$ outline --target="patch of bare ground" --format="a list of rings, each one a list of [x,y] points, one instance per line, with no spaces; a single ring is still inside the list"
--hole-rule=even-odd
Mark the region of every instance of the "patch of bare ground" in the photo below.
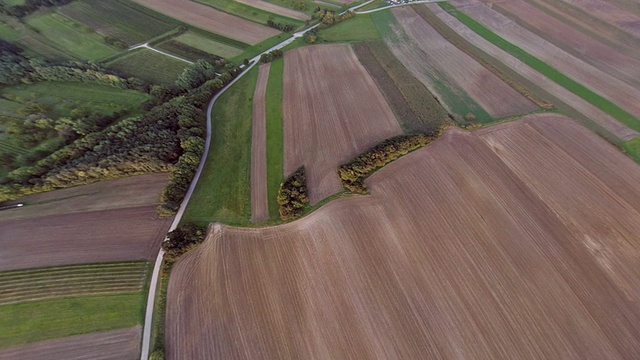
[[[314,204],[327,197],[340,191],[341,185],[336,172],[337,167],[382,140],[403,133],[384,97],[364,67],[359,63],[353,50],[347,45],[320,45],[295,49],[285,54],[283,82],[284,159],[284,176],[290,176],[299,166],[305,165],[310,202]]]
[[[278,34],[278,30],[243,19],[195,2],[190,0],[134,0],[134,1],[161,13],[181,21],[208,31],[233,39],[253,45]]]
[[[502,63],[533,83],[538,85],[546,92],[559,99],[570,107],[590,120],[606,132],[621,140],[628,140],[637,136],[638,133],[619,122],[593,105],[584,100],[533,69],[516,58],[497,47],[474,32],[438,6],[428,5],[428,8],[432,11],[454,31],[463,37],[467,41]]]
[[[74,336],[58,339],[39,342],[11,348],[0,349],[0,358],[8,360],[14,359],[19,360],[61,359],[68,360],[131,360],[138,359],[140,354],[139,347],[140,347],[141,327],[137,326],[131,328]]]
[[[576,81],[586,86],[595,92],[613,102],[635,116],[640,118],[640,103],[636,99],[640,98],[640,89],[626,83],[583,61],[514,22],[510,19],[484,4],[470,4],[465,0],[453,0],[452,4],[465,4],[461,10],[506,40],[514,44],[520,48]]]
[[[309,20],[310,16],[301,12],[262,0],[235,0],[238,2],[246,4],[253,7],[267,11],[272,13],[277,14],[291,18],[301,20]]]
[[[615,48],[597,40],[589,35],[554,17],[542,11],[536,7],[522,0],[499,1],[492,4],[493,8],[508,16],[519,24],[534,32],[545,39],[550,41],[559,47],[588,62],[609,74],[616,76],[619,80],[626,81],[631,85],[640,86],[640,60],[625,55],[619,52]]]
[[[486,68],[442,37],[438,32],[412,9],[408,7],[402,7],[391,10],[406,33],[411,39],[423,52],[426,56],[412,59],[416,61],[429,62],[441,72],[447,75],[462,88],[481,106],[493,117],[498,118],[516,115],[533,111],[538,107],[519,93]]]
[[[372,196],[335,200],[302,220],[264,229],[240,229],[213,224],[206,242],[175,264],[168,288],[166,346],[168,359],[461,359],[630,359],[640,352],[640,188],[640,167],[607,142],[560,115],[540,114],[471,133],[451,128],[440,140],[385,167],[367,180]]]
[[[269,219],[269,214],[267,188],[267,182],[266,127],[266,107],[265,100],[267,84],[269,76],[270,64],[265,64],[260,66],[259,73],[253,98],[252,129],[251,160],[251,192],[252,222],[256,223]]]

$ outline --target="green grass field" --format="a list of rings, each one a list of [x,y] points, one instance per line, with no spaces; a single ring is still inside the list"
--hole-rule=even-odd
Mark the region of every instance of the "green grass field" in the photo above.
[[[305,24],[301,21],[273,13],[231,0],[195,0],[198,2],[211,7],[222,11],[257,23],[264,24],[270,19],[278,23],[289,24],[299,27]]]
[[[633,159],[638,163],[640,163],[640,137],[637,137],[633,139],[628,141],[627,141],[622,144],[622,149]]]
[[[108,63],[107,66],[128,76],[134,76],[152,82],[160,84],[172,84],[188,65],[187,63],[147,49],[136,49],[126,55]]]
[[[466,14],[458,10],[452,5],[448,3],[439,3],[440,7],[448,12],[476,33],[500,48],[517,58],[563,87],[572,92],[586,101],[592,104],[622,123],[635,130],[640,132],[640,121],[632,115],[612,102],[597,94],[586,87],[570,78],[544,62],[504,39]]]
[[[280,58],[271,63],[270,71],[266,93],[266,102],[267,156],[267,186],[268,200],[270,219],[279,219],[279,206],[276,200],[279,186],[284,180],[283,169],[284,146],[283,115],[282,105],[283,103],[283,81],[284,59]]]
[[[213,221],[220,221],[232,225],[248,225],[251,216],[250,193],[251,133],[253,97],[258,71],[256,66],[228,90],[220,96],[213,108],[211,146],[204,169],[182,219],[182,223],[191,222],[204,226]]]
[[[1,2],[8,6],[22,5],[25,4],[26,0],[2,0]]]
[[[26,23],[30,26],[35,29],[50,42],[58,48],[79,59],[84,59],[92,61],[98,61],[113,55],[119,52],[119,50],[107,44],[101,36],[84,26],[56,13],[38,13],[26,18]]]
[[[142,112],[140,105],[152,97],[139,91],[119,89],[110,86],[76,83],[44,82],[38,83],[5,87],[0,90],[0,95],[13,99],[13,103],[23,103],[35,100],[46,108],[48,113],[53,116],[67,116],[71,110],[78,108],[86,109],[94,113],[99,113],[105,115],[110,115],[119,110],[125,109],[132,113]]]
[[[70,297],[0,306],[0,348],[67,336],[129,327],[142,323],[145,299],[144,294],[141,292],[134,294]]]
[[[217,41],[208,38],[192,32],[188,32],[171,39],[199,50],[225,58],[232,58],[241,54],[246,47],[240,48]]]
[[[0,39],[8,41],[17,41],[21,36],[21,34],[17,31],[10,27],[6,24],[0,22]]]
[[[361,15],[357,15],[353,18],[343,21],[326,29],[317,32],[321,42],[347,42],[368,41],[380,39],[380,35],[374,23],[370,14],[363,14]]]
[[[97,31],[98,33],[118,39],[129,45],[143,42],[177,28],[180,24],[176,21],[170,21],[163,17],[159,16],[155,17],[149,12],[143,12],[130,5],[131,3],[127,1],[113,0],[106,1],[100,0],[83,0],[73,2],[60,8],[58,12]]]

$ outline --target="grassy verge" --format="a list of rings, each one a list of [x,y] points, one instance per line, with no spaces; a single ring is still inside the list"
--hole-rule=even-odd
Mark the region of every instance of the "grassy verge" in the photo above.
[[[0,347],[6,347],[50,339],[94,332],[104,331],[133,326],[142,322],[144,303],[142,292],[137,294],[70,297],[50,300],[36,301],[4,306],[0,306]]]
[[[183,222],[192,222],[198,225],[206,226],[213,221],[219,221],[233,225],[246,225],[251,217],[250,194],[251,131],[252,117],[252,102],[258,71],[256,66],[246,74],[234,85],[221,95],[214,106],[212,114],[212,134],[211,145],[203,171],[182,219]]]
[[[284,149],[283,126],[283,112],[282,108],[283,100],[283,80],[284,60],[280,58],[271,63],[270,73],[267,86],[266,99],[267,159],[267,187],[269,210],[270,218],[278,218],[278,204],[276,200],[279,185],[284,181],[283,168],[283,156]]]
[[[160,271],[160,282],[157,290],[156,299],[154,306],[153,318],[152,323],[150,345],[149,349],[151,354],[157,351],[164,353],[165,346],[164,342],[165,338],[166,300],[168,285],[171,269],[171,267],[167,266],[164,262]]]
[[[625,153],[626,153],[633,159],[638,163],[640,163],[640,137],[639,137],[634,138],[634,139],[627,141],[622,144],[622,148]]]
[[[487,40],[525,63],[537,71],[543,74],[555,82],[611,116],[622,123],[637,131],[640,131],[640,121],[626,111],[610,101],[599,95],[555,69],[539,59],[531,55],[515,45],[507,41],[490,30],[467,15],[459,11],[452,5],[448,3],[439,3],[440,7],[449,13],[472,30]]]
[[[319,42],[326,42],[330,43],[337,42],[348,42],[367,41],[380,39],[380,35],[374,23],[370,14],[361,14],[341,22],[330,27],[329,28],[318,31]]]

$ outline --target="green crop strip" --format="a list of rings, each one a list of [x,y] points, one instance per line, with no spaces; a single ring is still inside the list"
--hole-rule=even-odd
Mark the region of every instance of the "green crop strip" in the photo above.
[[[558,84],[600,109],[622,123],[637,131],[640,131],[640,122],[632,115],[623,109],[579,83],[560,72],[539,59],[533,56],[517,46],[507,41],[492,31],[469,16],[459,11],[452,5],[448,3],[439,3],[440,7],[449,13],[476,33],[495,45],[512,55],[537,71],[548,77]]]

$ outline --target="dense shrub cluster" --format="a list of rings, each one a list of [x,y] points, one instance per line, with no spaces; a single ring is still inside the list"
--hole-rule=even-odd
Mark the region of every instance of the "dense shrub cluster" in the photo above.
[[[291,32],[295,29],[294,25],[281,23],[276,22],[271,19],[267,19],[267,25],[271,27],[279,30],[283,32]]]
[[[272,61],[277,58],[281,58],[284,54],[282,50],[281,49],[277,49],[267,53],[263,54],[260,59],[261,64],[262,63],[267,63]]]
[[[326,28],[345,20],[354,17],[356,14],[352,11],[348,11],[342,14],[338,14],[336,11],[328,9],[324,9],[317,7],[314,13],[314,17],[320,19],[322,23],[321,28]]]
[[[177,227],[175,230],[168,233],[167,238],[163,243],[162,247],[165,252],[164,259],[166,263],[170,265],[179,259],[178,258],[204,241],[206,234],[206,228],[197,226],[197,225],[191,223],[187,223]]]
[[[306,179],[304,167],[300,167],[280,185],[277,196],[277,201],[279,205],[279,211],[281,219],[285,221],[293,220],[301,216],[303,212],[303,208],[309,203],[306,184]]]
[[[441,134],[437,133],[410,135],[404,135],[385,140],[371,148],[348,163],[343,165],[338,168],[338,174],[344,187],[354,193],[361,194],[367,194],[368,190],[363,180],[374,171],[410,152],[426,145],[434,141]]]

